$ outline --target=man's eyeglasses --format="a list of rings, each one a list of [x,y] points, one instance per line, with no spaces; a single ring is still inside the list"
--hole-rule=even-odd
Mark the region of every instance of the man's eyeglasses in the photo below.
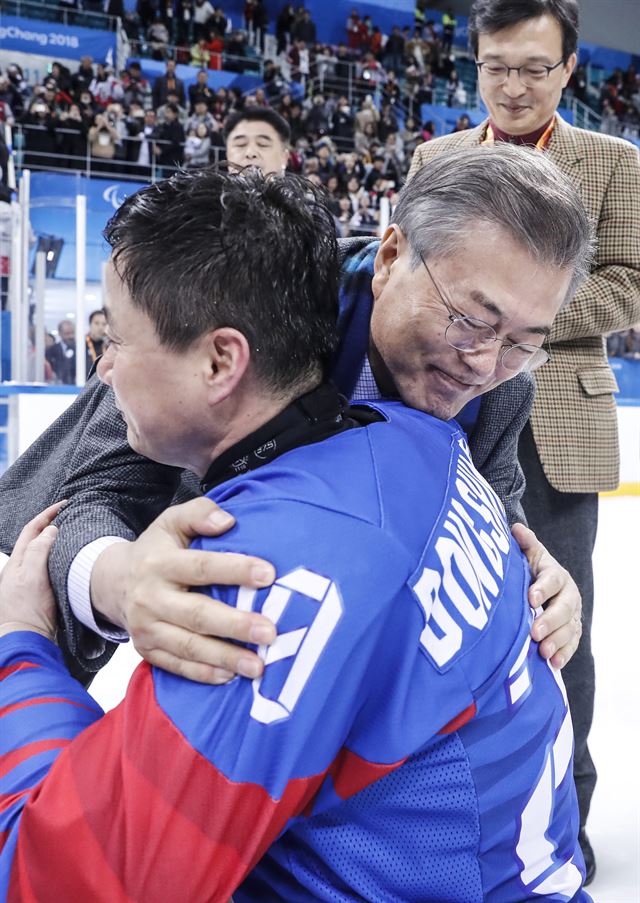
[[[518,67],[511,67],[495,62],[475,61],[479,73],[485,81],[497,86],[502,84],[508,80],[510,71],[515,71],[524,86],[532,88],[549,78],[550,73],[563,64],[564,60],[562,59],[552,66],[541,64],[529,64]]]
[[[448,311],[449,324],[445,331],[445,339],[451,347],[464,353],[472,353],[488,347],[498,340],[504,349],[500,355],[500,365],[512,372],[533,371],[547,362],[550,358],[550,353],[541,347],[522,343],[510,344],[502,341],[492,326],[477,318],[457,314],[446,301],[421,252],[418,252],[421,260],[440,299]]]

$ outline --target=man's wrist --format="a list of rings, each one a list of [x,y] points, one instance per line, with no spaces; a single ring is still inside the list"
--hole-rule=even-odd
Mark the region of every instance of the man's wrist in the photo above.
[[[10,621],[0,624],[0,637],[13,633],[20,632],[32,632],[37,633],[54,643],[56,642],[55,636],[55,632],[43,627],[36,626],[25,622],[17,621]]]
[[[128,552],[129,542],[114,542],[103,550],[96,559],[91,572],[90,583],[90,595],[92,607],[97,618],[103,619],[121,630],[126,630],[126,622],[120,604],[122,593],[119,583],[118,578],[126,564],[123,558]]]
[[[84,546],[77,554],[70,567],[67,582],[67,595],[72,612],[81,623],[104,639],[116,642],[124,642],[129,638],[119,623],[120,617],[112,601],[117,594],[116,570],[110,574],[110,550],[124,545],[128,546],[129,542],[118,536],[105,536],[91,542]]]

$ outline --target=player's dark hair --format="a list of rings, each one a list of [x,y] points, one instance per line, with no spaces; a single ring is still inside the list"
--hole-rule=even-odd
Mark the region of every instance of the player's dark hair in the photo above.
[[[562,55],[564,63],[577,49],[579,26],[579,9],[577,0],[475,0],[470,9],[468,23],[469,43],[476,60],[478,56],[478,42],[480,34],[491,34],[529,19],[537,18],[543,15],[549,15],[556,19],[562,31]]]
[[[223,128],[223,139],[226,145],[229,136],[239,123],[244,121],[255,122],[264,122],[270,125],[277,133],[285,145],[289,145],[291,137],[290,127],[286,119],[274,110],[270,108],[258,107],[251,107],[245,110],[241,110],[230,114],[227,119]]]
[[[172,350],[184,351],[200,336],[219,327],[233,327],[242,333],[249,343],[254,371],[268,388],[290,392],[317,380],[327,368],[337,345],[338,275],[336,228],[322,192],[299,176],[265,176],[253,168],[239,176],[216,167],[191,172],[180,172],[127,198],[106,226],[104,236],[113,249],[112,260],[130,295],[132,303],[151,318],[161,343]]]

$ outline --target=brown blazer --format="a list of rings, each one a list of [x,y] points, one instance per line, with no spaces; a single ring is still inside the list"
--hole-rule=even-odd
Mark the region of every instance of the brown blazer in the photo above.
[[[637,149],[627,141],[570,126],[559,117],[547,149],[549,157],[573,180],[596,228],[598,247],[591,275],[565,309],[557,316],[551,338],[552,359],[535,373],[537,390],[530,422],[543,468],[551,485],[562,492],[590,492],[616,489],[619,479],[619,456],[616,409],[613,393],[619,390],[606,357],[604,335],[640,323],[640,161]],[[486,129],[486,122],[476,128],[427,142],[416,148],[408,178],[435,155],[458,147],[479,145]]]

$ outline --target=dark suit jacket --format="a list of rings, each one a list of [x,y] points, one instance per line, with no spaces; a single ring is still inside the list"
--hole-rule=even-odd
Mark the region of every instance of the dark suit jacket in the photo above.
[[[133,540],[169,503],[184,501],[200,492],[197,478],[193,474],[153,463],[133,452],[126,441],[126,426],[115,407],[113,393],[93,375],[71,407],[43,433],[0,479],[0,549],[10,552],[23,525],[46,506],[63,497],[71,501],[57,518],[59,533],[48,566],[61,613],[59,641],[73,674],[87,680],[108,661],[116,646],[103,640],[77,621],[70,610],[67,595],[67,576],[72,560],[83,546],[102,536],[114,535]],[[520,376],[491,391],[483,400],[476,428],[469,439],[476,466],[492,484],[505,504],[510,520],[525,519],[519,503],[525,485],[516,457],[518,435],[528,417],[533,395],[532,381]],[[367,346],[369,311],[342,309],[339,320],[345,336],[335,365],[338,385],[350,380],[348,374],[361,366]],[[363,245],[363,239],[341,241],[341,262],[349,253]]]

